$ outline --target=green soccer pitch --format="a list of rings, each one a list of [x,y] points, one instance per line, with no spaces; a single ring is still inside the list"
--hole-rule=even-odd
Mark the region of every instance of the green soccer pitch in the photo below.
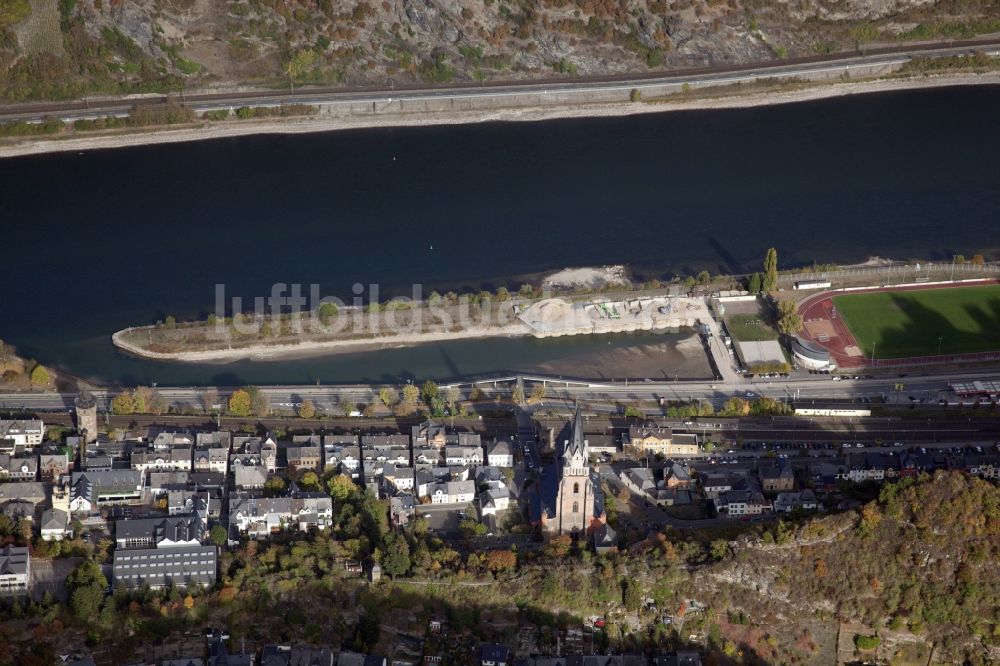
[[[871,357],[874,345],[876,358],[899,358],[996,351],[1000,351],[1000,285],[892,291],[839,295],[832,298],[839,316],[849,328],[865,356]]]

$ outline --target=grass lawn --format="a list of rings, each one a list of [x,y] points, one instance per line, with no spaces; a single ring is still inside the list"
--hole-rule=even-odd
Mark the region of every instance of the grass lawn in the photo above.
[[[725,317],[726,327],[733,338],[738,341],[747,342],[777,340],[779,336],[777,331],[767,323],[760,314],[737,314]]]
[[[874,343],[877,358],[896,358],[945,354],[1000,351],[1000,285],[842,295],[832,298],[837,310],[856,338],[865,356],[871,356]]]

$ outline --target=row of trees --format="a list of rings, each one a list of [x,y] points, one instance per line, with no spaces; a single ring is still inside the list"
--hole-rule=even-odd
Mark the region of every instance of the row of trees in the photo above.
[[[751,293],[756,294],[773,292],[777,286],[778,274],[777,251],[773,246],[766,251],[763,266],[763,272],[756,272],[750,275],[747,284],[747,290]]]

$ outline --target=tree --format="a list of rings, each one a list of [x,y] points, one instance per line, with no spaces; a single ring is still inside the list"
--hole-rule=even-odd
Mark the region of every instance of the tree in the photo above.
[[[643,413],[637,407],[632,405],[629,405],[625,407],[623,414],[625,418],[643,418]]]
[[[789,335],[797,333],[803,328],[803,321],[801,316],[798,312],[796,304],[793,301],[787,300],[778,302],[778,328],[784,334]]]
[[[643,596],[641,588],[637,581],[633,580],[623,580],[622,584],[623,604],[628,611],[635,612],[641,608],[643,600]]]
[[[91,620],[97,615],[104,597],[108,583],[98,564],[90,560],[86,560],[78,565],[66,578],[65,584],[69,597],[70,607],[77,618],[84,621]]]
[[[957,254],[955,255],[954,256],[954,263],[958,264],[962,264],[966,263],[966,259],[964,255],[965,254]]]
[[[394,532],[390,532],[385,535],[381,552],[381,564],[384,572],[392,576],[405,575],[409,570],[411,565],[409,544],[403,537]]]
[[[721,560],[728,556],[730,551],[728,542],[723,539],[718,539],[711,542],[710,549],[711,556],[716,560]]]
[[[458,403],[461,397],[459,389],[455,386],[450,386],[446,392],[446,401],[453,415],[454,415],[457,410]]]
[[[709,283],[711,279],[710,273],[706,270],[703,270],[698,273],[696,277],[698,284],[704,285]]]
[[[463,537],[468,538],[485,535],[487,531],[486,526],[473,518],[466,518],[459,523],[459,531]]]
[[[484,400],[486,396],[485,392],[479,387],[475,387],[470,391],[469,398],[470,402],[478,402]]]
[[[490,571],[497,572],[514,569],[517,564],[517,559],[516,554],[509,550],[491,550],[486,553],[484,560],[485,565]]]
[[[721,416],[745,416],[749,414],[751,406],[748,400],[738,397],[733,397],[726,400],[720,413]]]
[[[985,262],[983,254],[976,254],[971,258],[970,263],[974,265],[983,265]]]
[[[320,485],[319,477],[315,471],[309,470],[304,473],[299,480],[299,484],[311,490],[319,489]]]
[[[320,305],[318,312],[319,318],[323,325],[327,325],[330,319],[338,314],[338,307],[332,303],[327,302]]]
[[[250,393],[245,389],[238,389],[231,394],[228,403],[228,410],[231,415],[239,417],[245,417],[250,416],[252,409],[252,405]]]
[[[568,535],[559,535],[550,539],[549,543],[545,549],[545,554],[550,557],[560,559],[566,556],[569,552],[572,545],[572,538]]]
[[[214,525],[210,531],[209,536],[211,542],[217,546],[225,546],[228,541],[228,535],[226,529],[220,525]]]
[[[420,391],[416,385],[408,384],[403,387],[401,408],[407,412],[412,412],[416,407],[417,402],[420,396]]]
[[[867,636],[865,635],[856,634],[853,640],[857,649],[862,650],[873,650],[879,647],[880,643],[880,638],[876,635]]]
[[[268,416],[271,412],[271,405],[269,397],[255,385],[246,387],[251,399],[251,409],[252,413],[258,416]]]
[[[166,328],[171,330],[176,328],[176,318],[172,315],[168,315],[165,319],[164,324]]]
[[[338,474],[327,481],[327,487],[330,494],[333,499],[338,502],[343,502],[349,497],[357,491],[357,487],[350,478],[342,474]]]
[[[531,393],[531,398],[537,402],[541,402],[545,398],[546,394],[546,387],[544,383],[536,383],[533,387]]]
[[[206,414],[216,409],[215,405],[219,404],[219,394],[218,390],[212,387],[204,388],[200,393],[200,398],[203,409]]]
[[[641,92],[638,88],[633,88],[630,92],[630,101],[634,103],[640,102],[642,98],[641,96]]]
[[[520,385],[516,385],[512,392],[512,401],[516,404],[523,404],[524,400],[524,393],[523,389]]]
[[[752,294],[759,294],[763,288],[763,279],[761,273],[755,272],[749,277],[747,289]]]
[[[272,497],[279,496],[284,491],[286,484],[284,478],[277,476],[272,476],[265,481],[264,488],[265,495]]]
[[[431,380],[426,380],[421,389],[421,397],[428,406],[432,405],[439,394],[439,389],[436,383]]]
[[[185,608],[189,610],[193,609],[195,605],[195,601],[192,595],[189,594],[184,597],[183,604]]]
[[[316,413],[315,407],[312,401],[308,399],[305,399],[298,408],[298,417],[306,419],[311,419],[315,417]]]
[[[773,292],[777,286],[778,267],[777,269],[777,251],[774,247],[767,249],[764,262],[763,290],[768,293]]]
[[[317,56],[316,52],[308,48],[303,48],[294,53],[292,57],[286,65],[286,71],[291,81],[311,70],[316,61]]]
[[[114,415],[125,415],[132,414],[136,412],[134,396],[131,392],[126,391],[115,395],[111,402],[111,410]]]
[[[391,387],[384,387],[379,392],[380,399],[386,407],[391,408],[399,401],[399,395],[396,389]]]
[[[51,380],[49,373],[42,365],[38,365],[31,371],[30,378],[31,383],[35,385],[48,385]]]

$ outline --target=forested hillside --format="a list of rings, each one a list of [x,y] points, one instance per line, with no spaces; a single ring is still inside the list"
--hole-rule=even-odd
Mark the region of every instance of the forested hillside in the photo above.
[[[5,100],[56,99],[88,93],[133,93],[243,84],[266,85],[431,83],[654,71],[666,68],[752,62],[850,49],[866,44],[931,39],[953,39],[1000,31],[1000,0],[833,0],[429,0],[1,0],[0,5],[0,95]]]

